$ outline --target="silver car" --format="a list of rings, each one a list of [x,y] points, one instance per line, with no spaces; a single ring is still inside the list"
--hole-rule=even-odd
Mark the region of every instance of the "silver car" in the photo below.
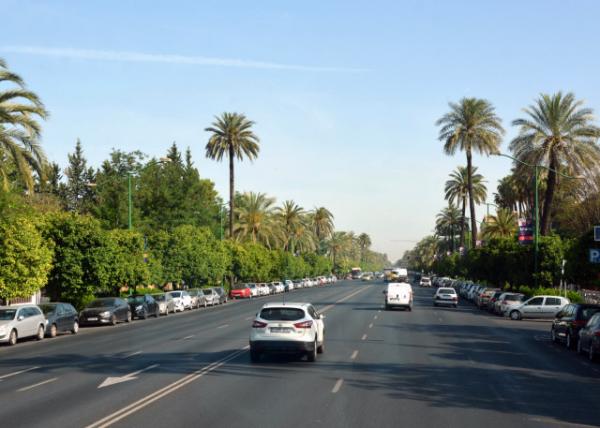
[[[206,304],[212,306],[216,305],[220,303],[220,298],[219,294],[213,289],[211,288],[204,288],[202,290],[205,300]]]
[[[160,315],[168,315],[175,312],[175,303],[172,297],[169,293],[158,293],[151,296],[156,300],[159,305],[159,311]]]
[[[38,341],[43,339],[45,335],[46,319],[39,307],[35,305],[29,304],[28,305],[0,306],[0,343],[7,343],[14,346],[19,338],[36,337]]]
[[[519,320],[525,318],[534,318],[551,319],[566,305],[571,302],[566,298],[558,296],[534,296],[524,302],[519,306],[510,310],[509,315],[512,320]]]

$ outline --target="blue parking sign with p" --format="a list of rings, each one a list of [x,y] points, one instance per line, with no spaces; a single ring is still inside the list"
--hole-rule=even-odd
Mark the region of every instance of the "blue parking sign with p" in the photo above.
[[[600,226],[595,226],[594,229],[594,239],[596,242],[600,242]]]
[[[600,262],[600,249],[590,249],[589,251],[590,263],[594,263],[599,264]]]

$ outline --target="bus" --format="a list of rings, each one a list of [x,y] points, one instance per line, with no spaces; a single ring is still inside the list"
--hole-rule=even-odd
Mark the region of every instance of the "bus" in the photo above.
[[[351,275],[352,279],[360,279],[361,277],[362,271],[360,267],[355,267],[351,269]]]

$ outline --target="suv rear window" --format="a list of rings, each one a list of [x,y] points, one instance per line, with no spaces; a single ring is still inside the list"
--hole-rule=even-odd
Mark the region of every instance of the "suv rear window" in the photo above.
[[[296,308],[273,307],[261,310],[260,317],[263,319],[271,321],[295,321],[304,318],[305,314],[304,310]]]
[[[441,288],[438,290],[438,294],[446,293],[447,294],[455,294],[455,290],[452,288]]]

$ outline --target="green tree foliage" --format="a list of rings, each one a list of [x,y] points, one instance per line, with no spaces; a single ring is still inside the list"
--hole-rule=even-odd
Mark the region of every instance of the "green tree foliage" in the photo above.
[[[515,213],[507,209],[500,208],[495,215],[488,216],[482,228],[482,236],[487,240],[498,238],[508,238],[515,237],[517,233],[517,217]]]
[[[34,220],[30,217],[18,216],[3,217],[0,221],[0,296],[4,301],[16,298],[25,298],[31,296],[43,287],[46,283],[51,267],[52,251],[43,238]]]
[[[462,211],[460,227],[460,238],[459,242],[461,248],[465,246],[465,233],[468,228],[466,222],[466,205],[469,194],[468,179],[468,172],[467,167],[460,166],[450,174],[450,179],[445,184],[445,199],[452,205],[459,204]],[[477,173],[477,167],[472,167],[472,183],[474,199],[476,204],[481,204],[486,200],[487,194],[487,189],[485,185],[485,181],[482,175]]]
[[[93,168],[87,166],[87,161],[84,156],[80,140],[78,139],[76,144],[74,153],[68,155],[68,165],[65,170],[66,184],[59,186],[58,192],[62,197],[67,210],[79,213],[89,212],[94,203],[94,193],[93,186],[95,182],[95,173]],[[57,180],[56,171],[50,170],[51,175],[48,177],[51,188],[56,188],[56,182]]]

